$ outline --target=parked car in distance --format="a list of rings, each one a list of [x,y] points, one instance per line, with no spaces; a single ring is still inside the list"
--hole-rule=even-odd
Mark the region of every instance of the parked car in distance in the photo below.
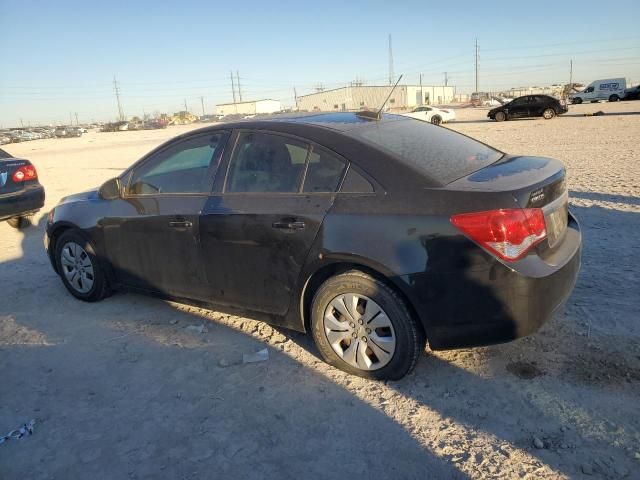
[[[431,106],[422,106],[415,108],[412,112],[400,114],[401,115],[432,123],[432,124],[439,125],[442,123],[446,123],[455,120],[455,112],[451,109],[442,109]]]
[[[549,158],[508,155],[456,132],[403,116],[343,112],[225,123],[185,133],[158,147],[99,189],[66,197],[49,213],[44,242],[53,267],[70,294],[83,301],[99,301],[115,289],[126,289],[216,306],[220,310],[253,316],[287,328],[311,332],[325,361],[350,373],[377,379],[399,379],[411,370],[424,350],[426,337],[432,350],[465,347],[508,341],[535,332],[565,300],[574,286],[580,265],[581,237],[579,225],[568,209],[568,194],[563,163]]]
[[[488,112],[487,116],[491,119],[498,121],[502,121],[519,118],[542,117],[546,119],[551,119],[560,114],[566,113],[568,109],[564,100],[559,100],[553,97],[546,95],[526,95],[515,99],[505,104],[492,109]]]
[[[583,91],[570,93],[569,98],[570,102],[574,104],[580,104],[584,102],[593,102],[606,101],[615,102],[625,97],[626,82],[626,78],[613,78],[611,79],[605,79],[597,80],[589,84]]]
[[[0,221],[7,221],[9,225],[15,228],[22,228],[29,225],[28,218],[41,209],[44,204],[45,194],[44,189],[39,183],[36,169],[28,160],[15,158],[7,152],[0,148]]]
[[[61,126],[56,128],[55,133],[56,138],[61,138],[82,137],[82,131],[76,127],[70,126]]]
[[[0,132],[0,145],[2,145],[12,143],[12,139],[10,135],[9,135],[4,132]]]
[[[625,93],[624,100],[639,100],[640,98],[640,85],[636,85],[636,86],[629,88],[625,89]]]

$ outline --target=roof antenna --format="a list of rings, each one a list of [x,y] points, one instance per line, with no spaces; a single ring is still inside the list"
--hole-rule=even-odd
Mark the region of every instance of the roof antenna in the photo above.
[[[357,113],[356,115],[363,118],[367,118],[376,120],[380,120],[382,112],[385,106],[396,88],[403,76],[404,75],[400,75],[400,76],[396,82],[380,108],[377,112],[373,111],[362,111]]]

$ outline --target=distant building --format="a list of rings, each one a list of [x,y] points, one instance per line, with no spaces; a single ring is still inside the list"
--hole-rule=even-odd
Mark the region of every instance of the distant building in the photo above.
[[[219,115],[223,115],[242,114],[246,115],[265,114],[277,112],[281,111],[281,105],[280,101],[268,99],[262,100],[230,103],[220,104],[216,105],[216,113]]]
[[[296,97],[298,110],[317,111],[352,111],[366,108],[375,109],[380,107],[391,91],[392,86],[348,86]],[[391,111],[396,110],[400,111],[414,108],[423,105],[433,105],[446,104],[453,101],[455,93],[455,87],[451,86],[403,85],[398,85],[391,96],[386,106]]]

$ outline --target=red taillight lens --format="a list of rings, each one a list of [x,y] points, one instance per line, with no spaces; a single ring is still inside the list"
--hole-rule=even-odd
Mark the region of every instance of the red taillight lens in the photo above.
[[[534,246],[546,238],[546,228],[544,215],[541,209],[534,208],[532,209],[504,209],[453,215],[450,220],[452,224],[473,240],[502,259],[509,261],[515,261],[521,258]]]
[[[14,172],[12,177],[14,182],[18,183],[26,181],[35,180],[38,178],[36,170],[34,166],[30,165],[26,165],[19,168]]]

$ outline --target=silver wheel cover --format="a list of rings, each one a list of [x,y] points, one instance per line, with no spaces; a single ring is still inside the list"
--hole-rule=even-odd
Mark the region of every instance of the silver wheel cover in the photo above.
[[[337,296],[326,307],[323,318],[323,329],[326,337],[334,352],[350,366],[363,370],[371,371],[379,369],[388,364],[393,357],[396,346],[396,335],[390,319],[378,304],[365,295],[347,293]]]
[[[70,286],[79,293],[86,293],[90,291],[94,283],[94,269],[90,258],[85,250],[81,246],[74,242],[68,242],[62,247],[60,262],[61,262],[62,272]]]

